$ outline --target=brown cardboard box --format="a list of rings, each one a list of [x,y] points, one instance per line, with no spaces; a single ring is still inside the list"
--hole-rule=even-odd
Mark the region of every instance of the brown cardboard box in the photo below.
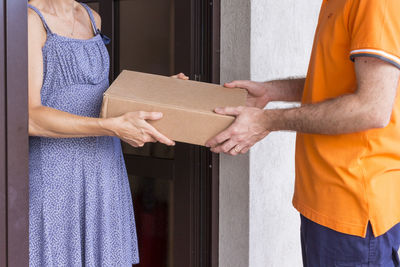
[[[163,76],[142,73],[124,70],[104,94],[102,112],[102,117],[113,117],[118,116],[130,111],[146,111],[151,112],[155,111],[163,113],[163,118],[158,121],[150,122],[155,128],[168,137],[176,141],[200,145],[204,145],[206,141],[228,127],[234,121],[233,117],[216,114],[212,111],[217,107],[245,105],[247,91],[242,89],[230,89],[217,85],[193,81],[186,81]]]

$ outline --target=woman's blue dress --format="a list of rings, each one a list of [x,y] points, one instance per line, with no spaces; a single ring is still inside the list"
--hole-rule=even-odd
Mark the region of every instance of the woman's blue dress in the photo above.
[[[130,188],[119,138],[110,137],[67,138],[63,139],[36,137],[30,137],[29,164],[30,200],[29,218],[30,266],[50,267],[69,266],[129,266],[139,261],[138,254],[136,229]],[[74,114],[89,117],[98,117],[101,107],[103,93],[109,87],[109,56],[99,30],[97,28],[90,9],[83,3],[91,19],[95,37],[88,40],[73,39],[52,33],[39,10],[29,5],[40,16],[47,31],[47,40],[43,48],[44,76],[41,98],[43,105]]]

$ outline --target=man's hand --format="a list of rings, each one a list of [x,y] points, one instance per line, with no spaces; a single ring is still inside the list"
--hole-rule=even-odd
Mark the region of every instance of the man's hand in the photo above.
[[[206,146],[211,147],[211,151],[215,153],[219,153],[221,152],[233,155],[243,154],[248,152],[253,145],[268,135],[270,133],[266,129],[266,120],[264,110],[252,107],[227,107],[223,108],[219,108],[215,109],[215,112],[222,115],[231,115],[236,116],[235,122],[228,128],[206,143]]]
[[[304,86],[305,82],[305,78],[298,79],[278,80],[266,82],[258,82],[242,80],[234,81],[223,85],[228,88],[242,88],[247,90],[249,94],[246,102],[246,106],[251,107],[264,108],[269,102],[274,101],[280,101],[299,102],[301,99]]]
[[[249,107],[264,108],[269,101],[271,101],[268,94],[266,83],[257,82],[245,80],[237,80],[239,81],[234,81],[229,83],[225,83],[224,86],[228,88],[240,88],[245,89],[248,91],[248,95],[246,103],[246,106]]]

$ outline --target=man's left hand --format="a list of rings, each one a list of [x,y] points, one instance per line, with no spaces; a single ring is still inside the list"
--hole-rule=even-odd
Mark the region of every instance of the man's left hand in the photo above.
[[[263,110],[258,108],[241,106],[239,107],[234,107],[216,108],[215,112],[222,115],[232,115],[236,117],[236,119],[232,125],[222,132],[207,142],[205,146],[211,147],[211,151],[215,153],[221,153],[221,152],[232,155],[235,155],[247,153],[254,144],[261,140],[269,134],[269,132],[266,127],[267,119]]]

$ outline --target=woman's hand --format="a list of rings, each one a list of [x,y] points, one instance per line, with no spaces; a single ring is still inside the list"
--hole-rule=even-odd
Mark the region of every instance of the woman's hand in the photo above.
[[[228,88],[240,88],[245,89],[248,91],[248,95],[246,103],[246,106],[250,107],[263,108],[264,108],[269,101],[270,101],[270,97],[268,95],[268,89],[266,85],[266,83],[250,81],[248,80],[241,80],[243,81],[237,80],[239,81],[234,81],[229,83],[225,83],[224,86]]]
[[[189,80],[189,77],[187,76],[183,73],[179,73],[179,74],[171,76],[173,78],[185,80]]]
[[[171,146],[175,145],[174,141],[171,140],[159,132],[152,126],[146,120],[152,120],[152,121],[161,119],[163,115],[159,112],[148,112],[140,111],[138,112],[129,112],[121,116],[113,118],[106,119],[103,123],[103,127],[107,128],[113,132],[115,136],[119,137],[120,139],[134,147],[142,147],[145,143],[152,142],[159,142]]]

